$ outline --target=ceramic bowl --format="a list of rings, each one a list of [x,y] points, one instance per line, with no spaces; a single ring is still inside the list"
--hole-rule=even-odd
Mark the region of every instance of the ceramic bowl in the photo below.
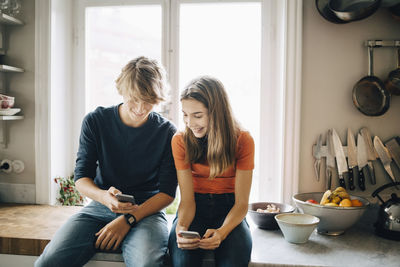
[[[320,219],[314,216],[308,214],[296,213],[290,213],[288,214],[279,214],[275,216],[275,220],[276,220],[284,236],[285,240],[291,243],[303,243],[307,242],[311,234],[314,230],[320,221]]]
[[[294,211],[294,207],[290,205],[281,203],[267,202],[255,202],[257,203],[253,203],[249,204],[248,213],[253,222],[260,228],[262,229],[271,230],[275,230],[279,229],[278,225],[275,219],[274,218],[275,215],[283,213],[291,213]],[[276,207],[280,209],[280,212],[270,213],[263,213],[257,212],[257,209],[266,209],[268,205],[273,204],[274,204]]]
[[[305,202],[309,199],[314,199],[319,203],[323,195],[323,192],[314,192],[312,193],[303,193],[295,194],[292,198],[298,208],[300,212],[312,215],[317,217],[320,219],[320,223],[318,224],[317,229],[318,233],[322,234],[331,235],[339,235],[343,233],[357,222],[363,214],[369,205],[369,201],[364,198],[356,196],[350,195],[350,199],[356,199],[360,200],[364,205],[360,207],[336,207],[326,206]]]

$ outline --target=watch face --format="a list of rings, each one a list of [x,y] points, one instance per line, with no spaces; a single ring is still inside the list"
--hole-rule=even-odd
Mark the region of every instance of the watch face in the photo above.
[[[128,217],[129,224],[133,224],[135,221],[135,220],[133,216],[129,216],[129,219]]]

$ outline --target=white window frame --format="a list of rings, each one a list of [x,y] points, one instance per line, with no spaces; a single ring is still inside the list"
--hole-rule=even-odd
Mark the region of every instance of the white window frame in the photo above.
[[[264,177],[258,186],[260,199],[276,199],[287,203],[291,201],[291,196],[298,191],[299,176],[300,122],[301,84],[302,0],[261,0],[263,13],[262,20],[261,99],[261,134],[259,151],[260,155],[260,177]],[[52,4],[61,0],[42,0],[36,2],[36,45],[35,54],[36,62],[35,85],[35,131],[36,153],[36,202],[42,204],[52,203],[54,199],[51,193],[52,182],[51,153],[51,84],[56,84],[58,78],[52,75],[51,59],[54,55],[54,48],[51,44],[51,21],[51,16],[58,15],[52,13]],[[164,32],[162,48],[162,60],[169,74],[171,88],[175,88],[172,95],[173,101],[177,104],[179,91],[178,86],[179,39],[178,32],[170,33],[169,29],[179,27],[179,3],[209,2],[246,2],[238,0],[215,1],[175,0],[123,0],[123,4],[137,4],[162,3],[164,12],[171,12],[171,17],[163,15]],[[116,5],[116,1],[108,0],[74,0],[70,13],[79,15],[71,18],[72,14],[67,14],[67,20],[76,21],[71,36],[71,46],[80,48],[75,54],[73,62],[77,62],[76,58],[81,58],[84,45],[76,36],[84,36],[82,18],[83,7],[92,5]],[[84,75],[84,66],[75,64],[65,74],[74,81],[71,85],[74,89],[70,101],[74,100],[73,118],[84,118],[84,93],[80,90]],[[77,150],[80,125],[80,120],[76,120],[71,126],[71,133],[72,139],[68,145],[73,146],[73,151]],[[178,121],[178,104],[172,112],[173,121]],[[76,104],[77,96],[81,97],[80,102]],[[62,53],[67,53],[72,51],[66,50]]]

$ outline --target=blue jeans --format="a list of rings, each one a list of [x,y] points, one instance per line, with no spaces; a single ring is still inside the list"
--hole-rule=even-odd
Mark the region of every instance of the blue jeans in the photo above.
[[[225,218],[234,204],[234,193],[224,194],[201,194],[195,193],[196,211],[195,216],[189,230],[199,232],[201,236],[205,233],[207,229],[213,228],[214,229],[218,228],[222,225]],[[249,227],[245,218],[227,237],[214,252],[217,267],[240,266],[248,266],[251,257],[252,241]],[[182,266],[202,266],[202,258],[205,251],[201,249],[193,250],[183,250],[177,247],[175,227],[176,229],[177,218],[176,216],[170,233],[168,245],[173,267]]]
[[[89,205],[85,207],[78,213],[72,216],[56,233],[41,255],[35,263],[35,267],[63,267],[82,266],[87,263],[97,251],[94,245],[96,240],[95,234],[108,223],[121,215],[112,212],[105,206],[93,200]],[[163,212],[159,212],[141,220],[130,230],[121,244],[121,249],[126,266],[162,266],[167,248],[168,234],[167,221]]]

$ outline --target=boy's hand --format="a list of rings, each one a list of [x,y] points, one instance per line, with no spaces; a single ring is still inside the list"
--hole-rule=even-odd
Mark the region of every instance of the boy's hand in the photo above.
[[[103,204],[109,208],[112,212],[117,213],[130,213],[137,209],[139,206],[133,204],[129,202],[122,202],[118,201],[115,195],[119,193],[123,193],[121,191],[112,186],[106,191],[104,196],[103,197]]]
[[[107,250],[116,250],[120,245],[126,235],[129,231],[131,227],[127,224],[123,215],[117,218],[109,223],[105,226],[98,232],[94,235],[98,237],[95,244],[96,249]]]

